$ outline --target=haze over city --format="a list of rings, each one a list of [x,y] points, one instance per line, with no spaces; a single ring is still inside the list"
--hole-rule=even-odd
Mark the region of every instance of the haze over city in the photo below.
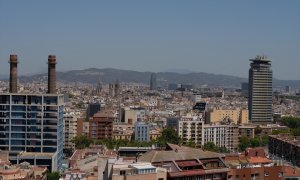
[[[0,1],[0,60],[1,74],[8,74],[9,66],[7,62],[10,54],[18,54],[20,65],[20,74],[30,74],[46,71],[45,66],[48,54],[55,54],[59,62],[58,70],[62,71],[94,67],[99,68],[109,67],[130,70],[159,72],[173,69],[248,77],[249,59],[258,54],[266,54],[272,61],[273,77],[278,79],[299,80],[300,74],[299,68],[300,64],[300,1],[293,0],[287,1],[268,0],[264,1],[174,1],[170,2],[152,1],[101,2],[95,1],[54,1],[44,2],[28,0],[30,1]]]

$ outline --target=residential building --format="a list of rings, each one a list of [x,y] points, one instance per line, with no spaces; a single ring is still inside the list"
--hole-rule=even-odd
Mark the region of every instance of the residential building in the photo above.
[[[197,145],[203,146],[205,144],[209,142],[213,142],[216,145],[220,147],[224,147],[230,150],[231,151],[236,151],[238,146],[238,126],[234,124],[204,124],[204,121],[201,120],[197,117],[182,117],[180,121],[179,120],[178,133],[178,137],[181,138],[182,142],[185,143],[193,142]]]
[[[141,122],[145,120],[145,115],[146,109],[141,107],[126,107],[121,110],[124,115],[124,120],[123,118],[122,122],[127,123],[133,125],[137,122]]]
[[[45,167],[37,166],[33,166],[28,163],[29,162],[24,162],[20,164],[16,165],[12,165],[9,163],[2,163],[0,159],[0,179],[5,180],[46,180],[47,178],[47,168]]]
[[[271,61],[265,56],[257,56],[253,59],[250,59],[251,63],[251,67],[249,70],[249,96],[248,100],[249,118],[250,122],[255,123],[269,123],[273,121],[272,98],[272,78]]]
[[[135,137],[135,141],[137,141],[141,142],[146,141],[146,142],[150,141],[150,129],[149,125],[144,122],[136,122],[135,124],[134,131]]]
[[[64,116],[64,130],[65,134],[64,139],[65,137],[64,145],[64,149],[75,149],[75,145],[72,141],[77,135],[77,115],[76,117],[75,113],[65,113]]]
[[[178,129],[177,133],[179,138],[181,139],[183,143],[193,142],[200,145],[204,144],[202,133],[203,135],[204,131],[203,127],[204,123],[199,117],[195,116],[184,116],[179,120],[177,129]]]
[[[223,121],[224,119],[228,119],[234,123],[237,124],[243,124],[248,123],[248,110],[246,109],[238,109],[240,108],[234,109],[226,109],[212,108],[207,114],[207,123],[214,123]]]
[[[243,136],[250,138],[254,138],[255,134],[255,128],[256,126],[247,125],[243,125],[238,127],[239,134],[239,138]]]
[[[264,148],[247,148],[244,154],[230,154],[225,156],[224,161],[226,165],[230,167],[230,171],[227,178],[228,180],[253,179],[275,180],[295,179],[299,179],[300,175],[300,169],[295,167],[287,166],[276,164],[271,160],[266,158],[265,151],[264,153]]]
[[[125,163],[121,163],[117,163],[112,166],[112,172],[111,179],[114,180],[134,180],[138,179],[149,180],[167,180],[167,172],[165,168],[157,167],[154,166],[147,162],[126,163]]]
[[[178,129],[177,130],[178,126],[178,123],[180,119],[179,117],[168,117],[166,121],[166,126],[167,128],[171,128],[177,131]]]
[[[89,124],[89,137],[92,139],[96,139],[94,140],[101,139],[112,138],[113,130],[113,125],[114,117],[112,112],[108,110],[104,110],[97,113],[90,119]]]
[[[299,167],[300,165],[300,136],[293,136],[286,134],[281,134],[277,135],[269,135],[269,142],[268,146],[269,150],[269,154],[279,157]]]
[[[232,152],[233,152],[237,151],[238,147],[238,126],[234,124],[214,124],[210,125],[206,124],[204,126],[204,133],[202,133],[203,137],[202,139],[203,139],[202,145],[206,144],[204,143],[212,142],[216,145],[220,147],[224,147]]]
[[[83,118],[77,118],[77,136],[79,136],[83,135],[87,137],[89,137],[89,121],[85,121],[85,119]]]
[[[167,179],[172,180],[197,179],[227,179],[227,175],[229,171],[229,169],[225,164],[222,159],[224,155],[217,153],[202,150],[198,148],[193,148],[175,145],[173,144],[168,144],[166,150],[152,150],[147,152],[140,157],[139,156],[138,162],[151,162],[152,166],[159,167],[167,169]]]

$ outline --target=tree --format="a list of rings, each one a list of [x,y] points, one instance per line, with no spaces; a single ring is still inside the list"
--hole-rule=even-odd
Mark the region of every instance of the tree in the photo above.
[[[49,172],[48,170],[47,175],[47,180],[59,180],[60,176],[60,173],[58,172]]]
[[[288,126],[288,127],[293,129],[300,128],[300,117],[296,117],[289,116],[285,117],[282,117],[281,121],[284,125]]]
[[[84,135],[79,135],[81,136],[77,136],[70,141],[73,143],[75,143],[75,147],[79,149],[83,149],[87,147],[89,147],[92,142],[93,141]]]
[[[292,129],[292,134],[295,136],[300,136],[300,128],[296,128],[298,129]]]
[[[259,138],[255,137],[257,138],[250,139],[250,146],[253,147],[259,147],[260,146],[260,142]]]
[[[240,139],[239,146],[240,151],[245,151],[246,149],[246,148],[250,147],[250,139],[248,137],[244,136],[243,135]]]
[[[261,137],[261,144],[260,142],[261,146],[265,146],[268,145],[269,140],[268,135],[265,135]]]
[[[282,123],[290,128],[291,128],[290,133],[295,136],[299,136],[300,134],[300,117],[295,117],[290,116],[286,117],[283,117],[281,120]]]
[[[217,152],[222,153],[227,153],[230,151],[225,147],[219,147],[212,142],[208,142],[204,144],[203,149],[209,151]]]
[[[171,128],[167,128],[165,129],[164,129],[161,135],[161,136],[158,137],[157,142],[159,146],[165,146],[167,143],[178,144],[178,138],[175,130]]]
[[[255,131],[255,135],[259,135],[262,131],[262,129],[259,125],[255,128],[254,133]]]
[[[190,147],[195,147],[196,145],[195,141],[194,141],[190,139],[187,143],[186,145]]]
[[[212,142],[208,142],[203,145],[203,149],[209,151],[216,151],[216,145]]]

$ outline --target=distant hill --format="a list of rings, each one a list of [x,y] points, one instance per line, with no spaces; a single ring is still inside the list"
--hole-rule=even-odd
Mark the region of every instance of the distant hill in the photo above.
[[[119,82],[132,82],[149,84],[151,72],[141,72],[128,70],[124,70],[109,68],[100,69],[94,68],[88,68],[90,69],[78,70],[73,70],[65,72],[57,72],[57,77],[58,81],[63,82],[75,82],[94,83],[98,83],[99,76],[104,84],[109,83],[114,81],[119,80]],[[247,82],[248,79],[234,76],[213,74],[200,72],[196,73],[185,73],[185,74],[173,72],[157,72],[157,79],[159,84],[178,83],[191,83],[195,85],[204,85],[222,87],[240,87],[242,82]],[[20,82],[47,81],[47,73],[28,76],[20,76]],[[300,80],[280,80],[274,79],[274,87],[283,87],[289,85],[293,87],[300,87]]]

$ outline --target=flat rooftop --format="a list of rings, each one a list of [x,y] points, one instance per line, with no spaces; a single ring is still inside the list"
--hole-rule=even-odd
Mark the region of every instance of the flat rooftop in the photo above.
[[[33,157],[42,158],[49,158],[49,159],[53,157],[55,154],[56,153],[49,153],[33,152],[20,152],[19,155],[20,158],[35,158]]]
[[[300,136],[295,136],[284,134],[281,134],[277,135],[269,135],[270,137],[286,142],[294,145],[298,147],[300,147]]]

